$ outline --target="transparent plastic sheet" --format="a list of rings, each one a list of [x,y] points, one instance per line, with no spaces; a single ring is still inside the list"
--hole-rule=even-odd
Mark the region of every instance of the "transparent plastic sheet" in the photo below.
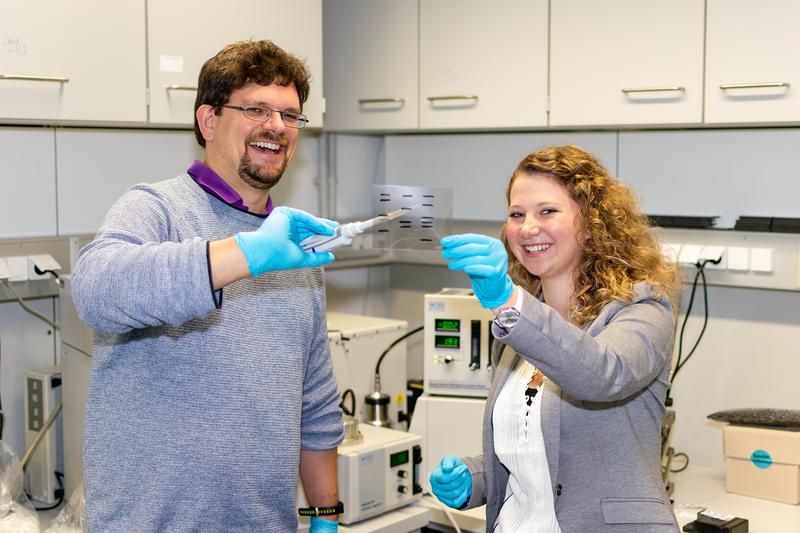
[[[394,249],[436,249],[439,245],[439,240],[452,232],[453,191],[449,188],[439,188],[391,185],[373,185],[373,212],[375,216],[383,215],[401,208],[410,209],[407,216],[403,216],[375,228],[366,242],[373,248]]]
[[[19,459],[4,441],[0,441],[0,533],[39,533],[40,527],[38,516],[23,490],[23,474]]]
[[[85,516],[85,495],[82,482],[74,491],[65,507],[42,533],[87,533],[88,529]]]

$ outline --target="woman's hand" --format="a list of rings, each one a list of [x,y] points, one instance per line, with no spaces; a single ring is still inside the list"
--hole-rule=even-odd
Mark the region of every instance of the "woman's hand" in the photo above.
[[[472,478],[467,466],[459,459],[452,455],[446,455],[442,459],[437,467],[431,474],[429,479],[433,493],[437,498],[451,508],[458,509],[462,507],[472,494]]]
[[[483,307],[490,309],[498,308],[507,302],[513,293],[514,285],[507,273],[508,267],[508,257],[502,242],[497,239],[477,234],[462,234],[443,237],[440,242],[443,247],[442,257],[452,260],[447,266],[452,270],[459,270],[465,272],[470,278],[474,292]]]

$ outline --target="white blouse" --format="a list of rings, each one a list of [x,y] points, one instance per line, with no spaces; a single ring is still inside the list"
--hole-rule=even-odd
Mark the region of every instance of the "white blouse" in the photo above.
[[[499,533],[560,533],[560,528],[555,515],[553,495],[541,427],[541,390],[532,398],[531,405],[527,404],[526,391],[535,367],[520,357],[513,374],[509,376],[498,397],[493,412],[494,440],[495,452],[501,462],[510,472],[504,500],[492,531]]]

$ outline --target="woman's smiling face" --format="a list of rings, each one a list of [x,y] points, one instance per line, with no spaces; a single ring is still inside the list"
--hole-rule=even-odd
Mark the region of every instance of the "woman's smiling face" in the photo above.
[[[548,174],[531,173],[518,175],[514,180],[511,188],[506,233],[510,248],[517,259],[531,274],[539,277],[544,285],[552,281],[561,280],[567,275],[571,281],[584,256],[581,240],[582,231],[580,222],[579,207],[566,188],[558,179]]]

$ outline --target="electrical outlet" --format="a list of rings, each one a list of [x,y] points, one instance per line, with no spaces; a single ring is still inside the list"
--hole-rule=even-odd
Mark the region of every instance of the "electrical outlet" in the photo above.
[[[715,270],[724,270],[726,267],[726,261],[725,246],[720,246],[711,245],[707,246],[704,246],[700,252],[699,259],[701,263],[705,260],[713,261],[717,261],[717,263],[710,262],[706,264],[705,268]]]
[[[0,280],[6,279],[10,279],[12,277],[12,273],[5,259],[6,258],[0,258]]]
[[[57,272],[61,270],[60,264],[49,254],[36,255],[28,256],[27,260],[28,276],[29,280],[49,279],[51,275],[47,271],[52,271]],[[40,272],[37,272],[37,267]]]
[[[13,256],[11,257],[5,257],[6,263],[11,273],[9,280],[13,282],[20,281],[28,281],[28,273],[27,256]]]

